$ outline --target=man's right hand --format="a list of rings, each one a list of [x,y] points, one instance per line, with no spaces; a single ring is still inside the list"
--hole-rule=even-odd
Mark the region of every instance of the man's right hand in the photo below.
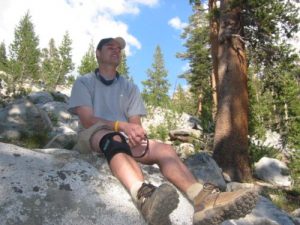
[[[120,122],[119,125],[120,131],[122,131],[128,136],[129,144],[132,147],[134,147],[141,144],[145,139],[146,132],[140,124],[134,123]]]

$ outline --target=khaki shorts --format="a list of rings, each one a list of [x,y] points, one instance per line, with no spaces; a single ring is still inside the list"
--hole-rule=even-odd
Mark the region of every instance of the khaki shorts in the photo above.
[[[98,121],[98,122],[89,128],[84,130],[80,132],[79,131],[77,143],[73,148],[75,150],[83,154],[91,153],[93,151],[90,140],[93,135],[94,134],[98,131],[103,129],[110,130],[111,130],[111,128],[100,121]]]

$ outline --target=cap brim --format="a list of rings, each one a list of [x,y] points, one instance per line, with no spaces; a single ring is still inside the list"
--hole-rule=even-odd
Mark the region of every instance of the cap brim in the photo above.
[[[117,38],[113,38],[117,43],[118,41],[119,46],[120,44],[121,49],[124,49],[126,45],[126,44],[125,40],[121,37],[115,37]]]

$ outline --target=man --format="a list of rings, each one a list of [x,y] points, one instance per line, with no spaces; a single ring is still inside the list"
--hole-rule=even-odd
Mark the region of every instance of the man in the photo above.
[[[250,190],[242,190],[225,193],[220,193],[217,188],[210,184],[200,184],[179,158],[171,146],[166,144],[147,139],[146,133],[142,126],[141,117],[147,114],[139,91],[137,86],[128,81],[117,73],[116,69],[120,62],[121,50],[127,45],[122,37],[102,39],[97,46],[96,55],[99,66],[95,71],[78,78],[74,84],[70,99],[69,110],[78,115],[81,123],[85,130],[79,134],[79,139],[76,148],[82,152],[89,152],[94,151],[101,154],[107,159],[110,169],[131,195],[134,202],[148,223],[164,225],[169,223],[169,215],[178,205],[178,194],[171,184],[163,184],[158,187],[146,182],[138,163],[149,164],[147,165],[157,164],[165,178],[184,193],[194,206],[195,210],[193,220],[195,224],[220,224],[223,220],[242,217],[249,213],[255,205],[257,198],[257,194]]]

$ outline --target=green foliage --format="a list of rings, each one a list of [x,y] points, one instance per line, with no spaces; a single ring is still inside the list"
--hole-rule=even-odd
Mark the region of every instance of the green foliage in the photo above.
[[[10,46],[10,52],[11,58],[9,66],[10,67],[9,72],[13,78],[9,80],[15,85],[17,83],[23,83],[25,79],[32,79],[34,80],[38,78],[39,72],[40,50],[38,49],[39,41],[38,37],[35,34],[34,30],[34,26],[31,21],[31,17],[28,11],[19,23],[19,24],[15,30],[15,37],[13,42]],[[15,86],[13,86],[11,91],[15,92]]]
[[[54,113],[52,112],[48,112],[48,116],[54,126],[56,126],[57,125],[59,121],[59,117]]]
[[[248,89],[249,93],[249,135],[254,136],[258,138],[264,138],[265,132],[266,134],[267,129],[271,129],[272,119],[272,111],[269,110],[272,108],[272,97],[271,93],[267,91],[263,93],[263,85],[262,81],[252,74],[250,70],[249,71]]]
[[[193,101],[190,101],[193,106],[194,111],[190,112],[190,114],[195,115],[198,113],[198,104],[202,104],[201,119],[201,125],[205,131],[211,131],[214,123],[212,119],[212,97],[211,76],[212,66],[210,50],[209,45],[209,27],[207,14],[203,12],[202,8],[199,4],[195,4],[193,8],[193,15],[190,16],[189,20],[189,24],[184,30],[181,38],[186,39],[185,47],[187,48],[187,51],[183,53],[178,53],[177,57],[185,60],[189,60],[190,69],[180,76],[181,77],[185,78],[190,86],[190,90],[192,97]]]
[[[74,69],[74,65],[72,61],[72,57],[71,53],[72,49],[71,46],[72,42],[67,31],[63,37],[63,40],[61,44],[57,49],[54,39],[51,38],[49,42],[49,47],[42,50],[41,61],[42,59],[42,81],[45,83],[46,89],[53,90],[59,85],[63,85],[67,84],[68,78],[70,75],[69,73]]]
[[[178,113],[182,113],[184,112],[192,115],[193,114],[195,113],[196,109],[196,105],[197,105],[194,101],[195,99],[190,91],[186,90],[185,91],[179,83],[175,93],[173,95],[171,107],[171,109],[177,112]]]
[[[272,66],[266,66],[262,68],[251,66],[249,72],[250,75],[249,84],[250,114],[249,127],[250,134],[260,137],[264,134],[266,129],[270,129],[281,134],[284,144],[291,147],[300,148],[300,136],[299,132],[300,126],[300,88],[297,79],[300,70],[300,66],[295,63],[295,62],[299,61],[297,55],[293,54],[291,49],[286,45],[281,45],[280,47],[282,56],[280,61],[274,62]]]
[[[262,195],[268,198],[278,207],[284,210],[285,211],[290,213],[299,208],[300,192],[300,191],[294,190],[273,189],[265,189]]]
[[[159,107],[147,106],[148,117],[152,117],[156,114],[158,114],[164,118],[163,122],[160,124],[156,126],[150,125],[149,128],[148,136],[151,138],[158,139],[162,141],[166,141],[167,138],[170,130],[174,129],[176,126],[177,121],[181,114],[179,114],[175,111],[171,109],[161,108]]]
[[[42,132],[37,134],[32,135],[26,134],[22,134],[20,141],[20,146],[22,146],[29,149],[39,148],[43,148],[47,142],[48,140],[48,134]]]
[[[166,141],[166,140],[168,136],[168,128],[166,124],[161,124],[156,127],[152,126],[149,127],[149,131],[148,136],[150,139],[157,139],[162,141]]]
[[[5,44],[3,41],[0,45],[0,71],[2,71],[7,72],[8,70],[8,59],[7,57]]]
[[[261,158],[265,157],[276,158],[277,154],[278,154],[278,150],[271,147],[268,147],[260,145],[256,145],[252,143],[250,143],[249,148],[249,152],[251,164],[254,165],[254,163],[258,162]]]
[[[242,19],[244,26],[245,40],[248,40],[247,45],[249,53],[249,61],[254,63],[267,65],[281,60],[281,52],[277,47],[279,43],[286,43],[287,39],[292,37],[294,33],[298,32],[300,19],[299,14],[299,9],[290,1],[286,1],[276,0],[272,1],[250,0],[236,0],[236,5],[240,5],[245,9],[242,15]]]
[[[167,80],[167,71],[165,68],[164,62],[163,55],[159,46],[157,46],[155,50],[154,57],[154,61],[152,65],[152,69],[147,69],[148,79],[141,82],[144,86],[144,91],[143,89],[142,95],[146,103],[155,106],[162,106],[164,107],[169,105],[169,101],[170,101],[168,94],[169,89],[170,85],[168,81]]]
[[[90,43],[88,51],[86,52],[81,61],[81,63],[78,69],[79,74],[83,75],[91,72],[95,70],[98,66],[98,64],[96,60],[95,53],[95,48],[93,44],[94,43]]]
[[[72,56],[71,51],[72,53],[72,46],[71,48],[72,42],[68,32],[66,32],[63,37],[63,39],[61,44],[59,47],[59,53],[61,61],[61,65],[57,78],[56,83],[57,85],[61,84],[65,84],[65,76],[69,73],[74,69],[74,64],[72,61]]]
[[[6,143],[12,143],[16,145],[24,147],[29,149],[42,148],[46,145],[49,140],[49,137],[47,132],[42,132],[33,134],[31,133],[25,132],[21,132],[20,134],[20,138],[18,139],[11,139],[0,137],[0,141]]]
[[[67,76],[66,86],[67,85],[68,86],[72,86],[74,83],[76,78],[74,78],[76,77],[70,74],[71,75]]]
[[[293,158],[292,156],[291,161],[288,165],[289,168],[291,172],[291,175],[294,181],[294,189],[299,195],[299,200],[300,198],[300,152],[299,147],[293,154]]]
[[[121,55],[121,61],[117,69],[118,73],[123,76],[127,79],[133,82],[133,77],[131,76],[129,76],[129,67],[127,65],[127,58],[124,50],[123,52],[122,50]]]
[[[49,42],[49,49],[44,48],[41,55],[42,61],[42,76],[43,81],[48,89],[52,90],[55,89],[56,85],[57,75],[58,71],[60,71],[61,62],[58,50],[55,45],[55,41],[51,38]]]

